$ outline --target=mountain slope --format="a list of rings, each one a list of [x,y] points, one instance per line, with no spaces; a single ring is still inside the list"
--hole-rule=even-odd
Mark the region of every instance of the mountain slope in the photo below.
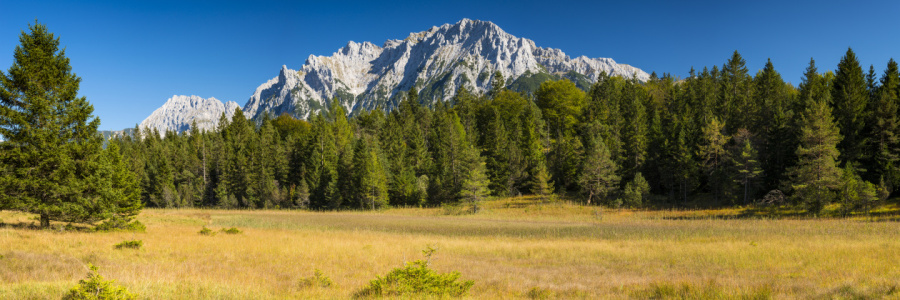
[[[224,103],[215,98],[203,98],[196,96],[191,96],[175,95],[168,99],[164,105],[156,110],[147,118],[138,125],[143,131],[145,128],[158,130],[163,137],[168,130],[179,132],[190,130],[191,124],[196,121],[199,130],[213,130],[217,127],[220,116],[224,113],[230,120],[236,109],[241,107],[236,102],[230,101]]]
[[[455,24],[447,24],[421,32],[411,34],[403,40],[388,40],[380,47],[369,42],[357,43],[352,41],[331,56],[310,56],[298,72],[283,66],[278,76],[259,86],[242,109],[248,117],[257,117],[264,113],[275,115],[288,113],[300,118],[306,118],[327,106],[330,99],[336,98],[351,113],[364,109],[393,108],[401,94],[414,86],[420,90],[420,101],[427,104],[452,98],[460,86],[476,93],[482,93],[489,89],[494,72],[499,71],[510,85],[521,78],[569,78],[574,81],[593,82],[601,72],[628,77],[636,76],[642,82],[650,78],[646,72],[628,65],[617,63],[609,58],[570,57],[558,49],[537,47],[531,40],[510,35],[491,22],[464,19]]]

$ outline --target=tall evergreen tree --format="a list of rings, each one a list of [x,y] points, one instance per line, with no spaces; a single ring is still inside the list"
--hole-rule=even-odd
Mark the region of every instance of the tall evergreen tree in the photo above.
[[[143,207],[140,196],[141,192],[138,180],[128,166],[120,152],[117,142],[111,141],[98,158],[98,169],[89,180],[90,184],[88,189],[93,192],[89,193],[96,195],[94,202],[101,206],[96,212],[97,219],[116,218],[126,222],[138,214]]]
[[[485,164],[482,162],[474,162],[469,168],[462,184],[459,194],[460,199],[472,205],[474,214],[479,211],[479,203],[489,195],[490,191],[488,188],[490,182],[485,173]]]
[[[593,146],[586,151],[583,168],[578,182],[582,190],[587,196],[587,203],[591,204],[594,199],[606,200],[609,195],[618,187],[620,178],[616,173],[617,167],[613,161],[611,155],[600,137],[595,135]]]
[[[894,93],[888,89],[884,88],[877,92],[871,109],[872,115],[869,131],[870,135],[866,151],[872,155],[868,166],[871,180],[877,180],[884,179],[892,187],[899,183],[898,174],[900,163],[900,115],[900,101]]]
[[[698,154],[703,160],[708,183],[711,191],[717,204],[721,203],[726,181],[726,173],[724,169],[725,162],[727,161],[727,153],[725,147],[731,137],[724,135],[725,125],[714,117],[710,121],[703,129],[703,143],[700,145]]]
[[[741,129],[735,137],[735,145],[730,156],[735,170],[733,181],[742,185],[742,200],[745,205],[750,204],[752,195],[758,179],[763,173],[758,158],[757,152],[751,142],[749,131]]]
[[[367,141],[366,138],[361,138],[356,141],[354,149],[353,168],[353,182],[354,197],[358,202],[361,208],[365,208],[374,209],[386,206],[388,202],[387,177],[384,166],[381,161],[377,142],[373,141]]]
[[[834,199],[834,192],[838,188],[841,171],[838,165],[839,152],[837,146],[841,139],[839,132],[826,99],[818,99],[810,104],[802,118],[801,125],[800,145],[797,150],[798,164],[790,170],[791,178],[790,185],[794,192],[794,197],[801,203],[805,204],[811,212],[818,212]]]
[[[791,158],[797,146],[792,143],[791,122],[795,115],[792,98],[788,92],[794,88],[784,82],[779,73],[775,69],[770,59],[765,66],[754,79],[755,91],[754,95],[756,99],[755,104],[759,109],[750,129],[759,136],[761,141],[759,149],[760,163],[765,175],[764,185],[770,189],[776,188],[780,182],[784,180],[783,176],[786,167],[792,162]]]
[[[751,122],[751,118],[756,115],[756,111],[760,107],[755,107],[751,101],[752,91],[752,82],[745,61],[741,55],[735,50],[732,56],[722,68],[722,73],[721,102],[727,116],[725,123],[729,126],[728,133],[734,133],[739,128],[748,128]]]
[[[7,141],[0,143],[0,172],[0,208],[39,214],[41,227],[47,228],[52,220],[91,223],[101,220],[108,212],[105,208],[114,206],[105,201],[95,201],[98,196],[89,179],[98,168],[97,160],[101,150],[101,138],[97,131],[100,121],[92,115],[93,107],[85,97],[77,97],[81,79],[73,73],[64,49],[60,49],[59,39],[42,24],[29,25],[29,33],[21,32],[20,43],[15,49],[13,64],[6,73],[0,72],[0,133]]]
[[[628,178],[633,178],[636,174],[641,171],[646,159],[646,153],[648,145],[647,128],[648,123],[645,102],[647,97],[638,82],[631,82],[626,89],[627,90],[623,105],[623,111],[625,118],[625,124],[622,136],[623,138],[623,147],[621,165],[624,171],[622,174]]]
[[[863,130],[867,119],[867,109],[869,96],[865,76],[854,52],[849,48],[841,60],[834,78],[831,96],[833,103],[835,120],[839,126],[843,139],[839,146],[842,160],[847,163],[859,163],[865,155],[864,147],[866,140]]]

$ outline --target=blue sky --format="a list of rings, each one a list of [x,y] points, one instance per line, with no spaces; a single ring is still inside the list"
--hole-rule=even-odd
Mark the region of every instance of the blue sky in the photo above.
[[[402,39],[410,33],[466,18],[492,21],[511,34],[534,40],[538,46],[559,48],[571,56],[606,57],[650,71],[685,77],[691,67],[722,65],[735,49],[743,55],[752,73],[762,68],[769,57],[785,80],[797,84],[811,56],[815,58],[820,71],[833,70],[848,47],[853,47],[865,69],[873,63],[880,75],[890,57],[900,58],[900,1],[476,1],[352,1],[145,1],[32,1],[0,0],[0,70],[6,71],[12,63],[12,54],[21,31],[37,19],[60,37],[76,74],[82,78],[81,93],[95,106],[95,114],[101,118],[101,130],[133,127],[174,94],[196,95],[244,104],[257,86],[277,75],[282,64],[297,70],[309,55],[330,55],[349,41],[370,41],[380,46],[387,39]]]

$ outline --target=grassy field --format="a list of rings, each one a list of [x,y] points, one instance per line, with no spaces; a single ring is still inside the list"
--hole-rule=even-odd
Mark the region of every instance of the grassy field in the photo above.
[[[505,199],[485,203],[482,213],[452,215],[453,210],[409,208],[372,212],[236,211],[189,209],[145,209],[138,219],[148,226],[145,233],[99,233],[30,229],[27,224],[36,223],[31,215],[6,211],[0,213],[0,299],[58,299],[88,273],[87,263],[98,266],[101,274],[146,299],[261,299],[306,298],[347,299],[377,276],[423,256],[421,250],[429,246],[437,249],[429,265],[440,272],[460,271],[463,279],[475,281],[468,298],[541,298],[632,299],[661,298],[734,299],[883,298],[900,299],[900,224],[886,217],[874,222],[861,218],[841,219],[759,218],[754,211],[742,209],[642,211],[601,209],[562,202],[541,204],[531,199]],[[301,282],[312,276],[316,268],[335,283],[330,287],[303,286]],[[204,225],[215,230],[237,226],[243,234],[198,235]],[[143,240],[142,249],[117,249],[113,246],[125,240]]]

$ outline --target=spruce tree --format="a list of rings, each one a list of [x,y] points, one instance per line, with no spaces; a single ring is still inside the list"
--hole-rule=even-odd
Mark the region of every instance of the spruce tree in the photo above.
[[[77,96],[81,80],[73,73],[64,49],[60,49],[60,40],[42,24],[29,25],[29,33],[21,32],[20,45],[15,48],[13,64],[6,73],[0,72],[0,135],[6,139],[0,146],[0,208],[39,214],[41,227],[47,228],[52,220],[87,223],[98,221],[109,212],[107,208],[117,206],[104,201],[98,201],[97,188],[88,179],[96,174],[98,156],[101,151],[101,137],[97,132],[100,121],[92,115],[93,107],[86,98]],[[101,195],[99,199],[107,198]]]
[[[354,182],[351,189],[355,192],[353,197],[358,202],[361,208],[365,208],[374,209],[386,206],[388,202],[387,177],[380,156],[377,142],[373,141],[369,141],[364,138],[359,138],[356,142],[354,149],[353,166],[352,182]]]
[[[763,174],[758,158],[757,152],[752,145],[748,130],[741,129],[735,138],[736,144],[732,151],[731,157],[735,172],[733,181],[742,185],[742,192],[743,204],[749,204],[752,196],[753,190],[759,177]]]
[[[891,187],[898,183],[898,167],[900,167],[900,116],[898,116],[900,110],[898,97],[887,89],[882,89],[876,92],[876,97],[873,103],[872,115],[869,131],[871,135],[867,146],[867,152],[871,154],[870,164],[867,166],[870,174],[873,174],[868,178],[875,179],[885,178]]]
[[[647,112],[644,104],[647,97],[639,83],[631,82],[626,89],[627,98],[623,99],[623,110],[625,118],[624,123],[625,124],[622,136],[622,155],[621,165],[623,169],[622,175],[628,178],[634,177],[636,173],[640,172],[646,160],[646,153],[648,145],[647,130]],[[610,151],[611,158],[615,159],[616,154]]]
[[[752,82],[745,61],[741,55],[735,50],[732,56],[723,67],[722,72],[721,102],[725,110],[721,112],[727,113],[725,122],[728,126],[728,133],[734,133],[739,128],[747,128],[750,124],[755,112],[760,107],[756,107],[751,103],[752,87]]]
[[[754,97],[756,98],[755,105],[759,107],[758,112],[754,119],[754,124],[750,129],[760,137],[761,142],[759,146],[760,163],[764,172],[764,185],[769,189],[774,189],[781,182],[786,166],[790,164],[793,153],[796,149],[796,145],[792,143],[791,122],[795,115],[792,98],[789,93],[793,87],[785,83],[769,59],[765,66],[754,79],[755,91]]]
[[[583,168],[581,176],[578,180],[579,185],[583,193],[587,194],[587,204],[591,204],[594,199],[606,200],[609,195],[618,187],[620,178],[616,173],[618,168],[613,161],[611,156],[602,139],[595,135],[593,146],[586,151]],[[618,206],[622,203],[620,203],[612,206]]]
[[[872,154],[868,179],[874,182],[883,180],[890,193],[900,184],[900,115],[900,70],[896,61],[890,59],[880,81],[880,85],[876,91],[869,110],[872,114],[869,131],[870,135],[868,153]]]
[[[140,196],[141,192],[138,180],[130,169],[120,153],[118,143],[114,141],[109,141],[107,148],[103,150],[98,159],[99,167],[89,180],[90,184],[88,190],[96,197],[94,202],[101,206],[96,212],[95,220],[102,220],[108,218],[114,218],[113,224],[122,224],[129,221],[140,212],[143,207]]]
[[[839,145],[839,149],[842,155],[841,159],[846,163],[859,163],[865,156],[864,146],[866,139],[864,132],[864,126],[867,119],[867,110],[869,95],[863,70],[852,49],[849,48],[841,60],[834,78],[831,94],[833,103],[835,120],[839,127],[843,139]]]
[[[801,203],[806,205],[810,212],[817,213],[834,199],[834,192],[839,186],[841,171],[838,165],[839,152],[837,146],[841,139],[837,126],[833,120],[831,109],[827,103],[827,99],[818,99],[810,104],[803,116],[801,121],[800,144],[797,150],[798,164],[790,170],[791,177],[790,186],[794,192],[794,197]]]
[[[482,162],[476,162],[468,168],[469,169],[463,181],[459,194],[461,200],[472,205],[473,214],[479,212],[479,203],[491,193],[487,186],[491,183],[485,174],[485,164]]]
[[[700,145],[698,154],[703,161],[710,189],[713,194],[716,204],[720,204],[725,187],[726,179],[726,173],[724,167],[727,157],[725,146],[731,138],[724,134],[725,125],[714,117],[709,122],[703,129],[702,143]]]

